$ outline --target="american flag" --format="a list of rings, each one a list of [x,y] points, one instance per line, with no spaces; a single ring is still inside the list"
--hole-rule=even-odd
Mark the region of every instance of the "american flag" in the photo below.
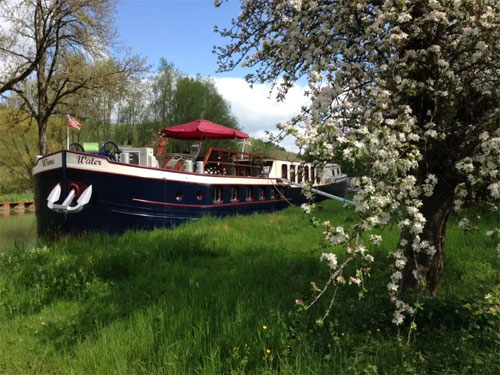
[[[69,115],[67,115],[67,127],[70,128],[68,127],[76,128],[76,129],[80,130],[82,126],[77,120]]]

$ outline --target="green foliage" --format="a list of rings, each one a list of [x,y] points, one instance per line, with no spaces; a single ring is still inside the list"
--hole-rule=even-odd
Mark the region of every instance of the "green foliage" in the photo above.
[[[399,233],[396,228],[384,231],[382,245],[373,249],[378,269],[368,281],[370,293],[359,301],[357,287],[348,286],[340,291],[339,303],[323,326],[313,323],[326,309],[326,299],[307,312],[295,304],[295,298],[308,299],[311,295],[308,285],[313,279],[319,286],[328,276],[327,265],[320,263],[322,228],[311,227],[307,216],[295,207],[278,213],[219,219],[208,218],[172,229],[149,232],[128,232],[121,236],[96,235],[80,239],[66,239],[33,248],[19,247],[0,256],[0,373],[190,373],[281,374],[346,373],[352,374],[405,373],[498,373],[500,369],[498,331],[498,315],[491,312],[497,298],[498,266],[493,239],[478,241],[473,233],[463,234],[452,221],[445,255],[447,259],[441,298],[423,300],[425,307],[417,316],[418,329],[410,348],[399,341],[386,291],[387,253],[398,241]],[[335,202],[325,202],[317,218],[351,223],[356,215]],[[485,213],[481,219],[480,230],[489,230],[498,224],[498,215]],[[491,293],[491,300],[483,297]]]
[[[0,106],[0,194],[4,194],[22,192],[31,189],[32,185],[31,178],[31,170],[37,147],[36,133],[36,125],[28,119],[19,111]]]
[[[12,193],[0,194],[0,202],[27,202],[32,201],[34,200],[34,196],[32,192],[23,192],[21,193]]]
[[[158,72],[153,78],[152,89],[152,104],[150,105],[151,117],[153,121],[165,124],[171,121],[173,113],[173,103],[176,90],[176,84],[181,75],[174,67],[173,64],[168,62],[165,58],[161,58],[160,60]]]
[[[230,104],[218,93],[213,80],[199,76],[195,78],[184,76],[170,63],[162,57],[158,72],[145,83],[141,84],[134,82],[130,88],[128,97],[119,101],[118,124],[111,124],[109,119],[96,119],[89,120],[80,132],[72,132],[72,138],[79,143],[88,142],[97,142],[102,143],[109,140],[114,140],[117,144],[130,145],[138,147],[155,147],[157,142],[157,132],[165,127],[200,119],[206,119],[228,127],[237,128],[237,121],[231,112]],[[170,139],[167,152],[183,152],[190,147],[184,141]],[[238,145],[233,141],[216,141],[208,140],[204,142],[206,148],[214,146],[234,148]]]
[[[177,124],[187,122],[201,118],[207,119],[226,126],[234,126],[237,120],[232,116],[230,106],[226,100],[219,94],[212,79],[199,76],[195,78],[185,76],[178,80],[173,100],[173,106],[172,121]]]
[[[273,159],[289,160],[292,161],[300,160],[300,156],[294,153],[286,151],[286,149],[277,145],[271,142],[262,140],[260,139],[250,138],[251,145],[246,147],[245,151],[260,155],[264,158]]]

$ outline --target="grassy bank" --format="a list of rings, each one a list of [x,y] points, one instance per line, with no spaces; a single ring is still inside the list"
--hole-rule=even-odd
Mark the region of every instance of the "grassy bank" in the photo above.
[[[128,233],[119,237],[94,236],[88,239],[64,240],[36,249],[15,249],[1,257],[0,266],[0,373],[150,374],[221,373],[261,374],[266,373],[298,374],[349,373],[500,373],[498,320],[476,312],[484,303],[484,297],[498,281],[499,264],[492,240],[473,233],[465,234],[457,229],[455,220],[450,224],[441,294],[437,300],[425,299],[413,344],[409,347],[399,344],[385,287],[388,275],[386,254],[399,238],[396,229],[384,231],[385,243],[374,251],[379,262],[369,282],[370,294],[358,301],[356,289],[348,287],[343,290],[329,322],[320,328],[313,323],[325,310],[326,300],[310,311],[300,313],[295,306],[295,298],[309,299],[312,279],[320,285],[327,277],[327,267],[319,262],[321,229],[311,227],[307,217],[296,207],[275,214],[230,218],[220,220],[206,219],[170,230],[159,230],[147,233]],[[334,222],[350,220],[354,214],[329,201],[318,215]],[[483,214],[481,232],[498,226],[499,216]],[[472,309],[464,306],[468,303],[477,304]]]
[[[3,202],[20,202],[33,201],[34,197],[33,192],[22,192],[20,193],[8,193],[0,194],[0,203]]]

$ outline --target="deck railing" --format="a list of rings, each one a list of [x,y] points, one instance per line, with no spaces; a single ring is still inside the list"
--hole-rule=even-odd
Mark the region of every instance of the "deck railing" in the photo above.
[[[263,161],[261,157],[255,154],[217,147],[211,147],[205,156],[204,161],[205,173],[210,174],[244,176],[258,176],[263,174]]]

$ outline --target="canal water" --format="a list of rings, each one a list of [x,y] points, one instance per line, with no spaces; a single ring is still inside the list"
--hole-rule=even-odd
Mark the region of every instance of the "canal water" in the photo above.
[[[36,242],[36,221],[34,213],[30,212],[22,213],[17,213],[13,211],[2,211],[0,214],[0,252],[6,251],[6,249],[23,246],[34,246]]]

